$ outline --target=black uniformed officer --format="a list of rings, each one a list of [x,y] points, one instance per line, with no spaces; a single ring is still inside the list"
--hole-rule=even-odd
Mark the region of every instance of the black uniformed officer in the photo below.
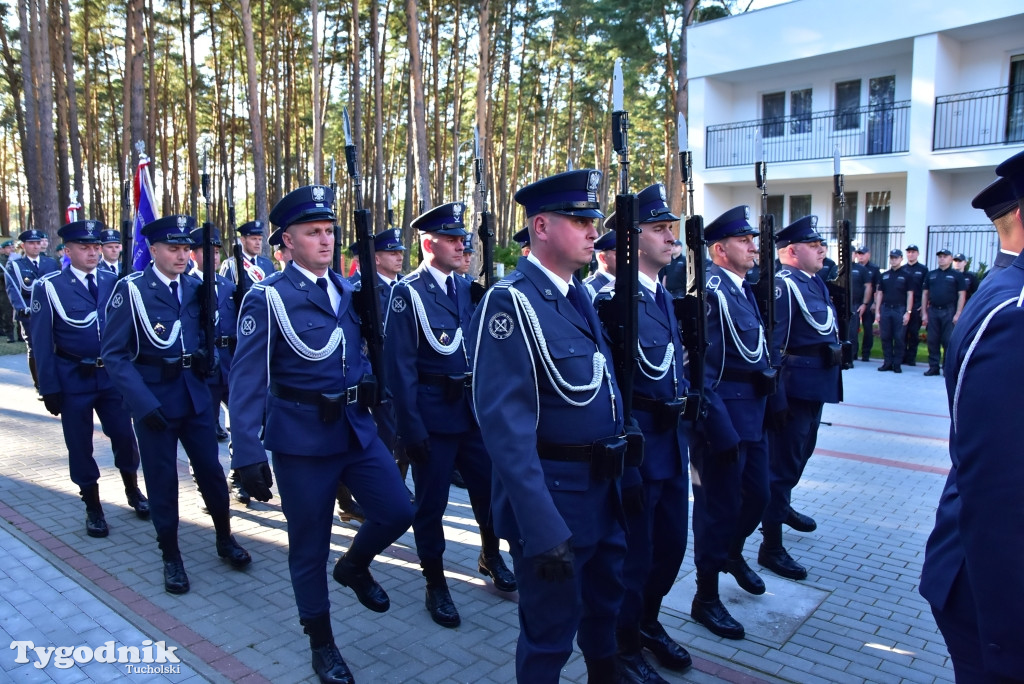
[[[953,268],[962,274],[964,279],[965,291],[967,301],[974,293],[978,289],[979,281],[976,273],[967,270],[967,257],[962,253],[957,253],[953,255]]]
[[[916,366],[917,353],[920,341],[920,330],[922,326],[922,311],[921,307],[923,283],[929,271],[926,266],[918,261],[920,251],[915,243],[906,247],[906,263],[901,268],[912,276],[911,284],[914,295],[913,309],[905,331],[905,344],[902,359],[903,364],[909,366]]]
[[[9,259],[6,268],[6,288],[15,312],[15,317],[26,343],[28,364],[34,385],[38,390],[38,384],[35,361],[28,323],[30,312],[32,287],[36,279],[52,272],[61,270],[60,263],[43,253],[46,236],[41,230],[28,230],[18,235],[26,254],[20,259]]]
[[[873,305],[873,289],[871,272],[862,264],[855,260],[851,265],[851,320],[849,328],[849,341],[852,346],[852,358],[859,358],[861,320]]]
[[[686,295],[687,278],[686,259],[683,245],[681,240],[675,239],[673,243],[672,260],[669,265],[663,268],[659,274],[660,282],[675,299]]]
[[[874,326],[876,319],[880,314],[877,309],[874,298],[880,286],[881,274],[880,268],[871,262],[871,251],[867,245],[861,245],[854,251],[854,258],[867,269],[870,278],[866,281],[870,286],[871,301],[865,309],[861,317],[861,322],[863,326],[863,332],[862,343],[860,347],[860,359],[865,362],[869,360],[874,341]]]
[[[901,373],[902,356],[904,348],[904,331],[912,312],[914,295],[911,284],[911,277],[902,267],[903,255],[900,249],[892,249],[889,255],[890,269],[881,274],[879,287],[875,294],[875,307],[879,314],[879,330],[883,355],[883,364],[876,370]]]
[[[953,327],[959,318],[966,301],[966,286],[962,274],[951,267],[952,255],[950,249],[944,248],[937,252],[939,267],[929,272],[924,284],[922,305],[923,321],[926,327],[929,358],[929,368],[923,375],[930,376],[938,376],[943,355],[948,346]]]
[[[129,504],[140,519],[149,519],[149,503],[138,487],[139,452],[128,413],[123,410],[123,398],[110,381],[100,353],[100,341],[106,325],[106,306],[114,287],[116,277],[99,268],[101,223],[90,219],[66,224],[58,231],[68,248],[70,263],[68,268],[42,277],[35,282],[29,326],[35,345],[40,392],[49,413],[60,416],[68,455],[71,480],[79,486],[86,506],[86,531],[89,536],[106,537],[109,531],[99,498],[99,470],[93,456],[93,412],[99,418],[104,434],[110,438],[115,465],[120,470]]]
[[[995,227],[999,236],[1000,248],[988,273],[991,275],[1006,268],[1024,248],[1024,228],[1017,200],[1008,181],[1004,178],[998,178],[972,198],[972,206],[982,210]]]
[[[149,223],[143,229],[153,260],[149,266],[118,281],[107,308],[107,327],[102,342],[102,356],[111,378],[131,410],[150,500],[151,515],[163,557],[165,591],[177,594],[188,592],[190,586],[178,545],[178,495],[177,448],[179,441],[184,448],[216,530],[216,552],[236,569],[248,565],[252,558],[231,536],[227,484],[218,456],[214,407],[205,375],[211,361],[203,357],[204,338],[200,320],[199,281],[185,273],[192,244],[190,232],[196,226],[192,216],[173,215]]]

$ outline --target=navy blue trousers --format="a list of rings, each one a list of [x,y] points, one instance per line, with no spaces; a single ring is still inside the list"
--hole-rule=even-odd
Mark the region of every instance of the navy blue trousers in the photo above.
[[[941,611],[932,606],[933,617],[944,639],[950,654],[956,682],[966,684],[999,684],[1008,681],[986,670],[983,655],[984,646],[981,642],[975,601],[968,582],[964,575],[966,569],[962,568],[954,582],[945,605]]]
[[[64,394],[61,412],[61,420],[65,443],[68,450],[70,475],[73,482],[81,487],[94,484],[99,480],[100,472],[93,455],[94,410],[99,420],[104,434],[110,439],[116,468],[122,472],[133,473],[138,471],[140,458],[129,414],[123,408],[121,395],[112,387],[98,393]]]
[[[711,454],[702,439],[695,439],[691,444],[690,457],[692,486],[694,497],[693,522],[694,554],[695,566],[700,573],[715,573],[724,570],[730,545],[751,535],[757,528],[769,499],[769,462],[767,436],[756,442],[740,441],[738,460],[729,463]]]
[[[363,507],[366,517],[352,541],[349,551],[367,557],[376,556],[402,535],[409,526],[413,514],[408,494],[395,466],[393,458],[381,441],[376,438],[368,448],[318,456],[300,456],[274,452],[272,456],[275,476],[287,525],[289,546],[288,557],[290,575],[300,618],[312,618],[329,612],[330,605],[325,567],[328,561],[338,481],[344,483]],[[357,445],[358,441],[352,435],[350,444]]]
[[[594,511],[595,525],[601,525],[604,531],[598,543],[583,547],[575,547],[574,578],[560,582],[542,581],[536,573],[533,557],[524,557],[521,544],[510,544],[519,595],[518,609],[520,629],[516,655],[517,681],[524,684],[557,684],[562,669],[572,652],[572,641],[575,636],[585,659],[592,660],[610,657],[616,653],[615,626],[623,594],[622,572],[626,549],[625,534],[613,513],[613,501],[602,511]]]
[[[903,322],[903,316],[906,310],[905,305],[889,305],[883,304],[879,322],[879,334],[883,356],[883,363],[895,366],[901,366],[903,357],[905,329]]]
[[[762,517],[764,525],[781,525],[789,515],[792,490],[798,483],[805,467],[815,448],[823,406],[823,402],[811,401],[795,398],[787,398],[790,413],[783,430],[769,430],[770,474],[770,500]]]
[[[159,538],[176,538],[178,525],[178,493],[177,446],[179,441],[188,457],[197,484],[210,514],[215,519],[229,515],[228,491],[223,469],[218,459],[219,451],[214,425],[214,407],[212,403],[210,408],[202,414],[190,414],[180,418],[168,419],[169,427],[161,431],[152,431],[140,419],[134,422],[150,506],[151,518]]]
[[[413,464],[412,470],[415,487],[415,511],[413,519],[413,527],[417,553],[421,561],[442,559],[445,548],[443,518],[448,502],[452,471],[457,465],[466,484],[473,513],[478,525],[482,531],[490,529],[491,464],[478,428],[465,433],[445,434],[432,433],[429,438],[430,456],[424,465]],[[361,500],[356,493],[356,497],[362,505]]]

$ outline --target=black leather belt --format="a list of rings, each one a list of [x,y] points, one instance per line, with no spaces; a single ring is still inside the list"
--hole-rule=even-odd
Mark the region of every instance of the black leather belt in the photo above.
[[[137,364],[163,368],[176,367],[180,369],[187,369],[192,367],[193,354],[184,354],[178,357],[166,357],[151,355],[140,354],[133,359],[133,362]]]
[[[626,436],[612,436],[596,440],[592,444],[580,445],[569,445],[555,444],[538,441],[537,446],[538,455],[541,459],[562,462],[589,463],[591,475],[598,479],[615,479],[621,477],[627,464],[637,468],[642,460],[642,444],[635,463],[629,462],[630,450]]]
[[[901,303],[899,304],[895,304],[883,303],[883,308],[901,308],[905,309],[905,304]]]
[[[419,373],[418,378],[420,383],[429,386],[448,387],[454,384],[460,384],[467,388],[471,388],[472,384],[472,373],[468,372],[464,374],[456,374],[450,375],[426,373]]]
[[[807,357],[819,357],[824,353],[823,349],[829,347],[830,343],[822,343],[816,344],[793,347],[787,347],[785,350],[785,354],[789,355]]]
[[[55,352],[58,357],[75,362],[84,366],[91,366],[97,368],[103,368],[104,364],[102,358],[98,357],[84,357],[70,353],[60,348],[56,348]]]
[[[594,452],[594,444],[576,445],[567,445],[539,442],[538,441],[537,448],[538,455],[541,459],[562,462],[582,462],[589,463],[592,459]]]
[[[768,396],[776,392],[778,385],[778,372],[774,367],[754,370],[742,370],[730,368],[724,369],[721,379],[723,381],[745,383],[753,386],[758,396]]]
[[[335,395],[331,393],[323,393],[313,390],[306,390],[288,386],[275,382],[271,382],[270,391],[272,395],[283,400],[319,406],[337,396],[338,400],[344,399],[343,403],[349,405],[357,403],[359,395],[359,385],[346,388]]]
[[[955,305],[954,304],[944,305],[939,305],[929,304],[929,309],[942,310],[952,309]]]
[[[222,336],[216,337],[214,341],[215,347],[220,348],[227,348],[231,346],[231,344],[235,342],[236,338],[235,336],[226,336]]]

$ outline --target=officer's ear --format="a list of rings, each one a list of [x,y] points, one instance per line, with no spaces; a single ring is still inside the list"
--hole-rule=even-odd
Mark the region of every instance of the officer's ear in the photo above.
[[[424,253],[434,254],[433,248],[434,242],[432,235],[429,233],[423,232],[420,237],[421,247]]]

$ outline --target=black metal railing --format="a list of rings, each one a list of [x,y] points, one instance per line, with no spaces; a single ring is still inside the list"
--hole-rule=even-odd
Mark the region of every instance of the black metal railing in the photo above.
[[[933,150],[938,150],[1000,144],[1024,143],[1024,86],[1005,87],[941,96],[936,98],[935,104],[933,138]]]
[[[759,130],[762,136],[765,162],[803,161],[832,158],[836,145],[843,157],[899,153],[908,151],[910,101],[902,101],[881,106],[867,106],[838,112],[833,110],[709,126],[706,132],[706,168],[713,168],[753,164],[755,160],[755,136]]]
[[[935,254],[940,248],[947,248],[954,253],[963,253],[970,262],[970,270],[978,271],[983,263],[990,268],[999,249],[998,235],[994,226],[990,224],[952,225],[930,225],[927,230],[927,252],[921,255],[921,260],[928,264],[930,268],[936,268],[938,264]]]
[[[865,245],[871,250],[871,258],[874,263],[887,265],[889,251],[893,249],[903,249],[905,238],[905,226],[891,226],[851,226],[851,235],[854,246]],[[828,242],[828,256],[835,260],[837,255],[835,226],[819,224],[816,231]]]

